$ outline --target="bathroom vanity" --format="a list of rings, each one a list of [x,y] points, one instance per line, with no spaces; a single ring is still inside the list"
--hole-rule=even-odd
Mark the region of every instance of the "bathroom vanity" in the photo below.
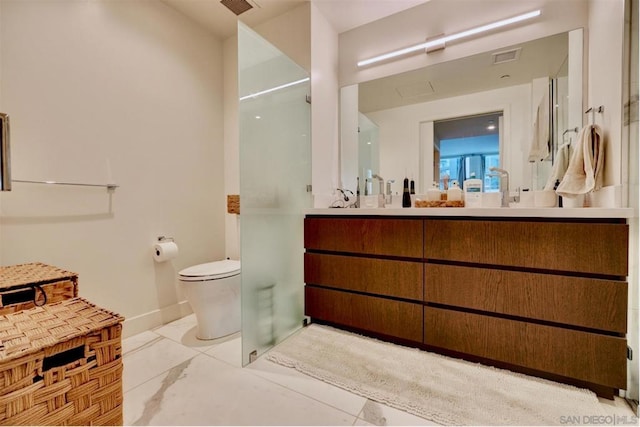
[[[410,209],[315,209],[307,212],[304,229],[305,313],[313,320],[399,343],[592,389],[601,396],[612,398],[618,389],[626,389],[627,367],[626,331],[627,327],[628,218],[630,209],[516,209],[414,208]]]

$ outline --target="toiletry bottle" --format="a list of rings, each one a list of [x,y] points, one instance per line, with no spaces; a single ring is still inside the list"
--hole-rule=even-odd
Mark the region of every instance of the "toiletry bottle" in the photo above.
[[[467,193],[478,193],[482,192],[482,180],[476,178],[475,173],[471,173],[470,178],[470,179],[465,180],[463,184],[464,191]]]
[[[410,208],[411,206],[411,201],[409,185],[409,179],[405,177],[404,181],[403,192],[402,204],[403,208]]]
[[[360,206],[360,186],[359,177],[358,175],[357,180],[356,197],[355,208],[359,208]]]
[[[413,179],[411,179],[410,182],[410,193],[411,195],[415,194],[415,183]]]
[[[465,207],[473,208],[477,208],[482,207],[482,179],[475,179],[475,173],[471,173],[470,178],[464,181],[463,189],[464,195]]]
[[[456,180],[452,180],[450,186],[447,191],[447,200],[450,201],[461,201],[462,199],[462,190],[460,189]]]

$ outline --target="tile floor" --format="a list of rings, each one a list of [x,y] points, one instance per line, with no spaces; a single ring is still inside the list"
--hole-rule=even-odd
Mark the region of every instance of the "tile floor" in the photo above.
[[[189,316],[153,330],[123,340],[124,366],[123,384],[124,392],[124,425],[391,425],[438,425],[432,422],[364,398],[260,358],[246,368],[241,368],[241,340],[239,334],[212,341],[200,341],[195,338],[195,316]],[[611,401],[601,401],[613,414],[634,415],[622,400]]]

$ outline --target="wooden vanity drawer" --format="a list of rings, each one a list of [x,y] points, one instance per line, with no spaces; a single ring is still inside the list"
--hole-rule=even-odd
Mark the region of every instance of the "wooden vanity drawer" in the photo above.
[[[618,389],[626,389],[626,339],[530,323],[429,307],[425,307],[424,322],[424,342],[428,345],[510,364]]]
[[[320,288],[307,285],[305,289],[305,314],[313,319],[321,320],[349,327],[420,343],[423,335],[422,327],[423,309],[421,304],[405,302],[394,300]]]
[[[623,277],[627,275],[628,265],[628,225],[620,223],[546,222],[529,221],[449,220],[427,219],[425,223],[425,258],[430,259],[562,271],[609,275]]]
[[[627,283],[620,281],[499,270],[494,269],[432,264],[425,264],[425,298],[426,302],[510,315],[625,334],[627,327]]]
[[[318,250],[336,252],[378,255],[385,255],[397,257],[423,258],[423,221],[419,219],[365,218],[331,218],[306,217],[304,227],[304,242],[306,250]]]
[[[413,261],[402,261],[352,256],[346,256],[310,253],[305,253],[304,260],[304,275],[305,283],[331,287],[419,301],[423,300],[423,263]]]

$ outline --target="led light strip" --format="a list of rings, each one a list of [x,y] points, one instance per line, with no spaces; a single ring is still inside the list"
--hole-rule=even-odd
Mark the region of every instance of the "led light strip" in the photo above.
[[[288,83],[272,88],[268,89],[252,94],[244,96],[239,98],[240,101],[251,98],[255,98],[259,96],[279,90],[296,85],[309,81],[311,79],[308,77],[303,79]]]
[[[433,39],[422,43],[368,59],[357,62],[358,67],[361,67],[400,56],[413,52],[437,46],[452,41],[477,34],[536,17],[541,14],[541,10],[537,10],[528,13],[488,24],[458,33]]]

